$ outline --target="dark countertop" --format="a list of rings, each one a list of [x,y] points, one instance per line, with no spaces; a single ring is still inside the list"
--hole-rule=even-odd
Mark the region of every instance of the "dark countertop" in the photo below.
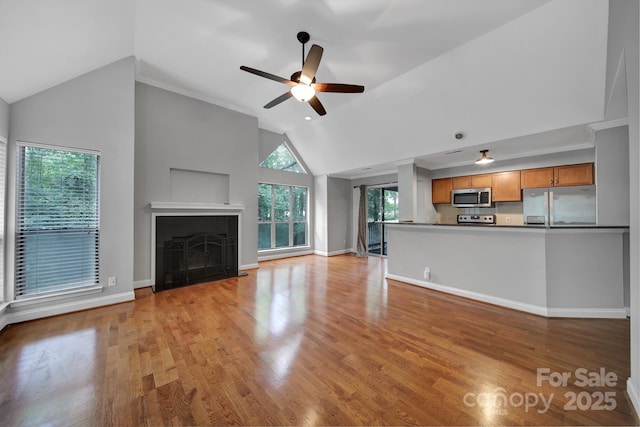
[[[551,226],[545,225],[508,225],[486,224],[447,224],[431,223],[413,222],[404,221],[400,222],[387,222],[384,224],[395,225],[410,225],[433,226],[462,227],[485,228],[528,229],[628,229],[630,226],[615,226],[611,225],[605,226],[583,224],[569,225],[555,225]]]

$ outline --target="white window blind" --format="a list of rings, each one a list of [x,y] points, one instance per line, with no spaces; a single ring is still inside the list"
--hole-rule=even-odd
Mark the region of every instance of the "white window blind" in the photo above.
[[[17,298],[32,296],[99,284],[99,154],[22,144],[18,148],[18,154],[16,207],[15,292]]]

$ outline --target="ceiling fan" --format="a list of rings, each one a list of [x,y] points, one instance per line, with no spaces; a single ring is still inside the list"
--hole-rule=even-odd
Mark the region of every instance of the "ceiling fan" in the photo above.
[[[289,79],[285,78],[246,66],[240,66],[241,70],[291,86],[290,90],[266,104],[264,108],[269,109],[283,102],[292,96],[301,102],[308,102],[315,111],[321,116],[326,115],[326,110],[316,95],[316,92],[359,93],[364,92],[364,86],[348,84],[332,83],[316,83],[315,75],[319,65],[323,52],[323,48],[314,44],[311,47],[305,61],[305,44],[311,39],[307,32],[302,31],[297,34],[297,39],[302,45],[302,69],[293,73]]]

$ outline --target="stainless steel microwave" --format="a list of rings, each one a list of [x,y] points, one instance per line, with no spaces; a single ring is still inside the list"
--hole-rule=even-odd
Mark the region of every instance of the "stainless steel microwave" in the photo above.
[[[452,206],[463,208],[474,207],[492,207],[491,198],[491,188],[475,188],[473,189],[464,189],[452,190],[451,201],[452,199]]]

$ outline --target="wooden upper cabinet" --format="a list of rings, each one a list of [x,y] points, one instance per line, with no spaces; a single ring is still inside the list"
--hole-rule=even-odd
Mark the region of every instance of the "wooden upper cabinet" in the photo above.
[[[482,188],[491,187],[492,183],[491,174],[481,174],[483,175],[461,176],[452,178],[452,189]]]
[[[554,170],[553,166],[548,168],[544,168],[521,170],[521,188],[541,188],[553,186],[554,174]]]
[[[492,198],[492,202],[522,201],[521,182],[521,175],[520,171],[510,171],[506,172],[495,173],[491,175]]]
[[[580,164],[534,169],[521,170],[521,184],[522,188],[535,188],[561,186],[590,185],[594,183],[593,163]]]
[[[594,176],[593,163],[589,163],[585,164],[580,164],[554,167],[554,186],[565,186],[586,185],[590,185],[594,183]]]
[[[436,179],[432,180],[432,204],[447,204],[451,203],[452,178],[446,178],[442,179]]]

